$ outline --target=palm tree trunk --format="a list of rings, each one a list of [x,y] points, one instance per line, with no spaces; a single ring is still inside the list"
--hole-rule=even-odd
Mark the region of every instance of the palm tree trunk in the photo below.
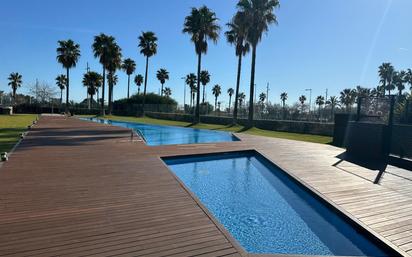
[[[128,75],[128,84],[127,97],[129,100],[129,96],[130,84],[130,75]]]
[[[215,98],[215,113],[217,110],[217,95]]]
[[[103,75],[102,88],[101,105],[101,115],[104,116],[105,114],[104,100],[105,98],[105,68],[103,64]]]
[[[234,104],[233,119],[232,124],[236,124],[237,123],[238,107],[238,102],[240,82],[241,71],[242,61],[242,54],[240,54],[238,60],[237,78],[236,87],[235,97]]]
[[[164,84],[162,82],[161,84],[161,98],[163,95],[163,88]]]
[[[249,108],[248,121],[248,125],[249,127],[253,127],[254,123],[253,125],[254,104],[254,89],[255,71],[256,51],[257,46],[253,44],[252,49],[252,55],[251,74],[250,89]]]
[[[67,75],[66,86],[66,100],[65,113],[68,114],[69,110],[69,68],[67,68],[66,71]]]
[[[91,105],[90,96],[91,95],[87,94],[88,102],[88,110],[92,109],[91,108]]]
[[[201,63],[201,55],[199,52],[198,57],[198,61],[197,78],[197,92],[196,101],[195,114],[195,118],[194,123],[200,123],[200,85],[201,85],[200,81]]]
[[[203,85],[203,90],[202,103],[205,103],[205,86],[207,85]]]
[[[90,95],[91,99],[91,103],[93,103],[94,97],[93,96],[95,95]]]
[[[229,112],[230,114],[231,101],[231,96],[229,96]]]
[[[60,108],[62,104],[63,90],[63,89],[61,89],[60,102]]]
[[[146,95],[147,84],[148,70],[148,66],[149,58],[147,55],[146,60],[146,66],[145,73],[144,84],[144,88],[142,104],[142,116],[144,116],[145,101]]]

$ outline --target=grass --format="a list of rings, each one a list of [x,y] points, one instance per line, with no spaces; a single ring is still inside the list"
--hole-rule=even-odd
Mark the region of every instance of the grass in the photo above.
[[[27,126],[31,124],[36,119],[37,115],[27,114],[19,114],[17,115],[0,115],[0,152],[9,152],[14,146],[20,138],[21,133],[27,130]]]
[[[167,125],[185,127],[189,127],[203,129],[207,129],[225,131],[233,132],[242,133],[253,135],[287,139],[294,140],[324,144],[328,144],[332,142],[332,137],[315,135],[294,133],[266,130],[255,128],[246,129],[242,126],[232,126],[212,124],[206,124],[202,123],[194,125],[190,123],[186,122],[166,120],[157,119],[146,117],[132,117],[108,115],[103,118],[114,120],[121,121],[135,122],[160,125]],[[92,116],[81,116],[84,117],[94,117]]]

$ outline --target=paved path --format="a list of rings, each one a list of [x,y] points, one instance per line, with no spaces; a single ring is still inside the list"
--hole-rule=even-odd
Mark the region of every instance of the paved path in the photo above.
[[[122,128],[60,117],[43,117],[38,124],[21,143],[0,170],[0,256],[201,256],[239,256],[244,253],[236,243],[179,183],[160,160],[160,156],[213,152],[248,149],[255,149],[301,180],[334,203],[349,215],[371,229],[380,238],[412,255],[412,173],[390,166],[380,185],[371,183],[377,173],[343,161],[338,167],[332,167],[342,150],[331,146],[278,139],[271,139],[240,134],[242,141],[228,143],[150,147],[139,141],[130,142],[130,131]]]

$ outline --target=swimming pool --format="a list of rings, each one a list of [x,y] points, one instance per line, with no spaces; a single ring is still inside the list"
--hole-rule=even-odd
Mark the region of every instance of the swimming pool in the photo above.
[[[170,126],[147,124],[131,122],[125,122],[94,118],[83,118],[83,120],[87,120],[107,124],[133,129],[143,136],[147,145],[154,146],[162,145],[181,144],[211,143],[216,142],[220,142],[239,141],[239,139],[230,133],[226,132],[209,130]]]
[[[375,239],[365,230],[352,222],[295,180],[255,151],[245,151],[232,153],[163,158],[164,161],[175,175],[191,190],[217,219],[249,253],[286,254],[359,256],[363,255],[374,256],[399,256],[392,249]]]

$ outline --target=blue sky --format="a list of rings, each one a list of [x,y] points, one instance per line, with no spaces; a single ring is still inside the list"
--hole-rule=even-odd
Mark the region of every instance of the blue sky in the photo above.
[[[94,36],[102,32],[113,35],[123,50],[123,56],[133,58],[137,63],[137,73],[144,74],[144,57],[138,53],[137,38],[142,31],[152,30],[158,35],[158,54],[150,60],[148,92],[158,92],[160,86],[155,77],[156,70],[163,67],[170,71],[170,80],[165,84],[173,89],[172,97],[183,103],[183,81],[181,77],[196,70],[196,57],[189,37],[181,32],[184,19],[192,7],[198,7],[204,4],[216,12],[223,30],[218,45],[210,45],[208,54],[203,58],[203,67],[213,75],[208,90],[208,100],[212,101],[211,87],[215,84],[221,84],[224,93],[220,99],[224,105],[228,103],[227,88],[235,86],[237,60],[232,47],[226,43],[223,33],[226,29],[225,25],[233,15],[237,1],[231,0],[220,1],[216,0],[145,0],[137,1],[131,0],[67,1],[64,6],[61,1],[49,0],[3,0],[0,12],[0,90],[8,91],[7,78],[9,73],[17,71],[23,75],[24,87],[19,91],[28,92],[28,86],[38,79],[54,85],[54,78],[64,71],[56,61],[57,40],[72,39],[81,45],[81,58],[76,68],[71,71],[71,98],[77,101],[84,99],[87,91],[81,85],[82,75],[85,71],[87,61],[92,70],[101,72],[101,66],[93,56],[91,46]],[[299,95],[306,94],[305,88],[313,88],[313,96],[324,95],[327,87],[330,95],[336,95],[344,88],[359,85],[374,87],[378,84],[377,67],[383,62],[390,61],[398,69],[412,68],[412,37],[411,20],[412,0],[281,0],[281,8],[276,11],[280,25],[273,26],[258,47],[256,81],[258,93],[266,91],[266,83],[270,84],[269,101],[279,103],[279,94],[284,91],[288,92],[290,104],[296,101]],[[118,72],[119,82],[114,91],[115,99],[125,97],[127,90],[127,76],[122,72]],[[250,56],[244,58],[241,88],[247,95],[250,75]],[[132,85],[132,93],[138,89]]]

